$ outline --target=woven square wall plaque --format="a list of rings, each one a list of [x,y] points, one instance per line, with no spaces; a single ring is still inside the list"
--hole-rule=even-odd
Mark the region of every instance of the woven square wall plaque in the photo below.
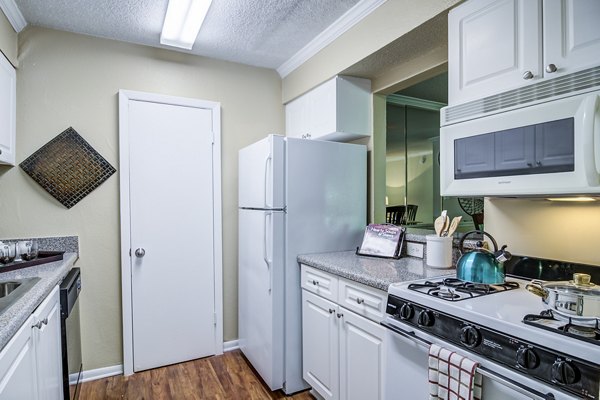
[[[105,181],[116,172],[115,168],[109,163],[83,138],[71,127],[64,131],[34,153],[20,164],[21,168],[35,181],[67,208],[71,208]]]

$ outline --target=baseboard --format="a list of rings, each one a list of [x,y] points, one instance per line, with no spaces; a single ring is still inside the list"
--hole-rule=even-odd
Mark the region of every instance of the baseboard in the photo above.
[[[92,370],[83,371],[81,381],[86,382],[117,375],[123,374],[123,365],[116,365]],[[223,347],[223,351],[226,352],[235,350],[239,348],[239,344],[238,340],[231,340],[233,341],[224,342]],[[75,384],[78,374],[74,373],[69,375],[69,380],[70,384]]]
[[[82,373],[81,382],[86,382],[108,377],[123,374],[123,365],[116,365],[107,367],[84,371]],[[74,373],[69,375],[69,382],[71,385],[76,383],[77,378],[78,374]]]
[[[223,345],[223,351],[225,352],[232,351],[238,349],[239,349],[239,341],[237,340],[231,340],[233,341],[224,342]]]

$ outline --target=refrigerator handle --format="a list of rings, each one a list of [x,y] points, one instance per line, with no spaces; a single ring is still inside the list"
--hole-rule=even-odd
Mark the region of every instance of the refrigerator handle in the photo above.
[[[269,164],[271,163],[272,159],[271,153],[265,160],[264,177],[264,208],[273,208],[271,207],[273,206],[268,204],[268,184],[270,180],[269,177],[268,173],[269,169]]]
[[[263,258],[267,266],[269,273],[269,293],[271,293],[272,283],[272,267],[271,269],[272,259],[268,259],[268,241],[267,216],[271,217],[270,218],[270,222],[272,223],[272,213],[269,211],[265,211],[264,218],[264,226],[263,249]]]

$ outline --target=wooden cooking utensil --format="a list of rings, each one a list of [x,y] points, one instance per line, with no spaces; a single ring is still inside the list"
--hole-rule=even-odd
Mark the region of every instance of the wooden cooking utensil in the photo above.
[[[446,233],[446,236],[450,236],[453,235],[457,228],[462,218],[462,216],[458,216],[453,218],[451,223]]]
[[[443,216],[439,216],[434,222],[434,228],[437,235],[437,236],[441,236],[443,230],[445,225],[445,219]]]

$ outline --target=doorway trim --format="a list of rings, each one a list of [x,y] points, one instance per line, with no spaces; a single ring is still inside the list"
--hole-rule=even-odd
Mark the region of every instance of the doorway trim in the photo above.
[[[223,294],[222,275],[223,271],[222,252],[222,217],[221,184],[221,122],[220,103],[190,98],[179,97],[120,89],[118,94],[119,102],[119,157],[120,203],[121,267],[122,310],[123,336],[123,371],[125,376],[133,374],[133,326],[132,303],[132,275],[130,259],[131,238],[130,221],[130,180],[129,167],[130,163],[129,154],[129,101],[140,101],[212,110],[212,117],[213,145],[212,149],[213,201],[213,249],[214,271],[214,288],[215,344],[216,354],[223,354]]]

